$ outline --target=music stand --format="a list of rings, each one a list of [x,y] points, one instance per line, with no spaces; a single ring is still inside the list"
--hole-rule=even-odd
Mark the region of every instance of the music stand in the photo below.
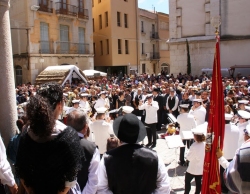
[[[172,149],[174,148],[175,150],[175,157],[174,161],[176,162],[175,171],[174,170],[173,180],[176,176],[178,179],[178,180],[182,182],[179,178],[177,172],[176,172],[178,161],[177,149],[181,147],[184,147],[184,144],[183,143],[180,135],[173,135],[171,136],[166,136],[165,139],[169,148]]]

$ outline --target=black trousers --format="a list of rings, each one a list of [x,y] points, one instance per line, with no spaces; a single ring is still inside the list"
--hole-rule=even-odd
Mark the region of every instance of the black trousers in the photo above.
[[[147,134],[148,139],[148,143],[151,144],[153,143],[153,145],[156,145],[156,123],[149,124],[145,123]]]
[[[201,185],[202,175],[193,175],[187,172],[186,171],[185,178],[185,190],[184,194],[189,194],[189,193],[191,189],[191,182],[194,177],[195,179],[196,187],[195,194],[200,194],[201,190]]]
[[[225,170],[221,165],[220,167],[220,174],[221,186],[221,190],[223,193],[227,193],[229,190],[226,186],[224,181],[223,174]],[[233,161],[231,160],[233,159],[229,160],[227,161],[229,162]]]
[[[180,147],[180,153],[179,160],[181,163],[185,163],[184,157],[185,151],[186,144],[187,144],[187,148],[189,149],[191,145],[193,140],[182,140],[184,145],[185,145],[184,147]]]

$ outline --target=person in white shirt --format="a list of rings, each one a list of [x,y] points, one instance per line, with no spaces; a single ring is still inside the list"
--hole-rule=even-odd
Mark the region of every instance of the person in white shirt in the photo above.
[[[159,108],[158,102],[157,101],[153,101],[153,96],[154,95],[150,94],[147,96],[147,100],[144,104],[140,99],[139,103],[139,107],[138,105],[139,110],[144,110],[145,108],[146,114],[145,123],[146,127],[148,140],[148,145],[147,143],[146,147],[152,146],[150,147],[153,148],[156,146],[156,131],[157,115],[157,111]],[[153,139],[153,143],[152,141]]]
[[[107,140],[110,136],[110,134],[113,134],[112,125],[109,123],[105,121],[105,112],[108,110],[104,107],[102,107],[96,109],[97,113],[96,117],[96,121],[92,122],[89,126],[90,130],[90,133],[93,133],[95,144],[98,146],[101,156],[106,152],[106,148]]]
[[[193,106],[190,111],[189,114],[192,114],[194,117],[196,121],[197,125],[197,126],[202,124],[205,123],[206,111],[207,110],[203,107],[202,103],[202,99],[193,99]]]
[[[79,105],[80,101],[81,100],[75,100],[77,99],[73,100],[72,101],[73,106],[67,109],[65,114],[67,115],[73,111],[76,110],[80,109]]]
[[[88,99],[88,94],[86,93],[82,93],[79,95],[80,97],[79,107],[86,113],[91,112],[91,107],[90,106],[87,97]]]
[[[192,130],[194,137],[195,142],[192,144],[186,158],[189,162],[189,165],[186,172],[185,177],[185,190],[184,194],[189,194],[189,193],[191,189],[191,182],[194,177],[196,186],[195,194],[199,194],[201,191],[201,182],[203,173],[203,169],[205,154],[205,137],[207,125],[207,123],[203,123],[205,124],[200,125],[193,129]]]
[[[169,113],[173,114],[176,118],[178,114],[178,108],[179,100],[177,96],[175,95],[175,91],[172,87],[170,90],[170,94],[167,99],[166,102],[166,108],[168,112]]]
[[[88,123],[87,116],[84,112],[79,110],[75,110],[68,115],[68,120],[67,124],[76,130],[80,139],[80,143],[84,151],[83,165],[81,171],[78,172],[77,181],[81,189],[82,193],[83,194],[95,194],[97,190],[98,180],[97,171],[100,160],[100,156],[99,151],[94,143],[90,142],[91,141],[86,140],[85,135],[87,131],[88,127]]]
[[[224,156],[229,162],[232,161],[233,158],[238,147],[239,131],[238,127],[234,124],[230,122],[233,116],[230,114],[225,114],[225,128],[223,150]],[[220,167],[220,171],[221,185],[221,189],[222,193],[228,193],[228,189],[225,184],[224,181],[223,175],[224,171],[224,169],[221,165]]]
[[[17,184],[15,182],[14,176],[12,172],[11,167],[7,159],[6,152],[6,150],[3,142],[1,136],[0,137],[0,176],[1,184],[6,185],[9,187],[11,194],[16,194],[18,190]]]
[[[113,127],[114,133],[123,144],[105,153],[100,163],[98,170],[98,176],[99,180],[97,194],[110,194],[114,193],[125,194],[170,194],[171,189],[167,171],[162,159],[152,150],[144,147],[138,144],[140,142],[146,137],[146,129],[142,122],[133,114],[128,114],[118,117],[114,122]]]
[[[103,107],[105,107],[107,109],[111,108],[110,107],[109,101],[107,97],[106,99],[106,93],[107,92],[103,91],[99,94],[99,97],[94,106],[95,110],[98,108]]]
[[[191,129],[195,128],[197,125],[193,115],[192,115],[188,113],[189,109],[189,104],[182,104],[178,107],[180,107],[180,114],[177,118],[177,123],[179,124],[180,130],[180,135],[182,139],[184,145],[185,145],[184,147],[180,147],[180,152],[179,163],[182,167],[185,163],[184,157],[185,151],[186,144],[189,150],[191,143],[190,139],[185,139],[184,135],[183,135],[185,131],[190,131],[191,133]]]
[[[238,115],[239,123],[237,124],[239,131],[239,138],[238,143],[238,147],[239,149],[244,142],[244,129],[246,129],[246,127],[249,123],[248,124],[248,119],[250,119],[250,113],[246,111],[242,110],[240,110],[238,111]]]

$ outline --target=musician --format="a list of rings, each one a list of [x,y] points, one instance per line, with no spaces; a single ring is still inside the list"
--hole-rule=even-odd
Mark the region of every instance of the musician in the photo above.
[[[104,107],[108,109],[110,108],[109,101],[106,97],[106,93],[107,92],[103,91],[101,93],[100,91],[99,97],[94,106],[95,109],[102,107]]]
[[[184,147],[180,147],[180,153],[179,160],[178,164],[182,166],[185,164],[184,156],[186,144],[188,149],[189,149],[192,141],[184,139],[183,131],[190,131],[197,126],[195,121],[194,116],[188,113],[189,111],[189,104],[182,104],[178,107],[180,107],[180,114],[177,118],[177,123],[179,124],[180,130],[180,135],[182,139],[184,145],[185,145]]]
[[[248,121],[250,118],[250,113],[248,112],[243,110],[239,110],[238,112],[238,116],[239,122],[237,125],[239,130],[239,137],[238,144],[238,148],[242,147],[241,146],[244,142],[244,129],[246,129],[246,126],[249,124]]]
[[[73,111],[76,110],[80,110],[79,104],[80,102],[80,100],[75,100],[77,99],[73,100],[72,101],[73,106],[69,108],[66,112],[66,116],[67,115]]]
[[[148,100],[144,103],[141,101],[139,101],[139,107],[138,105],[139,110],[146,110],[146,114],[145,123],[147,132],[148,140],[148,144],[145,146],[148,147],[152,148],[156,147],[156,131],[157,115],[157,111],[159,108],[158,102],[157,101],[153,101],[153,95],[151,94],[149,94],[146,99]]]
[[[88,103],[88,98],[89,94],[85,93],[82,93],[78,96],[80,96],[80,101],[79,105],[82,110],[86,113],[91,112],[91,108],[89,102]]]
[[[197,126],[202,124],[205,123],[206,110],[203,106],[202,103],[202,99],[193,99],[193,106],[189,112],[189,113],[193,115],[196,121],[197,125]]]

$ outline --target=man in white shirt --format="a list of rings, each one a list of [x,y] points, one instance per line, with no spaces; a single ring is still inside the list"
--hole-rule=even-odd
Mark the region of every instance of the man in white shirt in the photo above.
[[[82,93],[78,96],[80,96],[80,100],[79,105],[82,110],[86,113],[91,112],[91,108],[88,101],[88,94],[86,93]]]
[[[179,101],[178,97],[175,95],[175,91],[172,87],[170,90],[170,94],[167,99],[166,104],[166,108],[168,112],[169,113],[173,114],[176,118],[178,114],[178,107]]]
[[[95,109],[102,107],[105,107],[107,109],[111,108],[110,107],[109,101],[107,97],[106,99],[106,93],[107,92],[103,91],[99,94],[99,97],[94,106]]]
[[[90,132],[93,133],[93,137],[94,135],[95,144],[98,146],[101,156],[106,152],[106,148],[107,140],[110,136],[110,134],[113,134],[112,125],[109,123],[105,121],[105,112],[108,110],[104,107],[102,107],[96,109],[97,113],[96,117],[96,121],[93,122],[89,124]]]
[[[202,99],[193,99],[193,106],[190,111],[189,114],[192,114],[194,117],[196,121],[197,125],[197,126],[205,123],[206,110],[203,106],[202,103]]]
[[[12,173],[11,167],[7,159],[6,152],[6,150],[3,142],[1,136],[0,137],[0,176],[1,184],[6,185],[9,187],[11,194],[16,194],[18,190],[18,188],[15,182],[15,181],[14,177]]]
[[[79,105],[80,101],[81,100],[75,100],[77,99],[73,100],[72,101],[73,106],[67,109],[65,114],[67,115],[73,111],[76,110],[80,109]]]
[[[87,114],[82,111],[78,110],[74,110],[76,111],[71,112],[68,116],[67,124],[76,130],[80,139],[80,143],[83,149],[84,153],[84,157],[81,162],[83,162],[81,171],[78,172],[77,181],[81,189],[82,193],[83,194],[95,194],[97,190],[98,180],[97,171],[100,160],[100,157],[99,150],[97,149],[95,144],[89,141],[84,137],[87,131],[88,127]]]
[[[167,171],[161,158],[153,151],[138,144],[140,142],[145,138],[146,132],[145,127],[141,121],[133,114],[128,114],[118,117],[114,122],[113,129],[115,135],[119,138],[122,143],[122,145],[105,153],[100,163],[98,170],[98,176],[99,180],[97,194],[110,194],[114,193],[127,194],[169,194],[171,190]]]
[[[156,124],[158,119],[157,116],[157,111],[159,108],[158,102],[157,101],[153,101],[153,96],[154,95],[150,94],[147,96],[147,100],[144,104],[142,101],[139,101],[139,107],[138,105],[139,110],[144,110],[145,108],[146,114],[145,123],[147,132],[148,140],[148,144],[145,146],[147,147],[151,146],[151,148],[154,148],[156,145]],[[152,139],[153,137],[153,141],[152,143]]]
[[[239,123],[237,124],[239,131],[239,137],[238,144],[238,148],[242,147],[241,146],[244,142],[244,129],[246,129],[246,127],[248,124],[248,119],[250,119],[250,113],[246,111],[242,110],[240,110],[238,111],[238,115]]]

